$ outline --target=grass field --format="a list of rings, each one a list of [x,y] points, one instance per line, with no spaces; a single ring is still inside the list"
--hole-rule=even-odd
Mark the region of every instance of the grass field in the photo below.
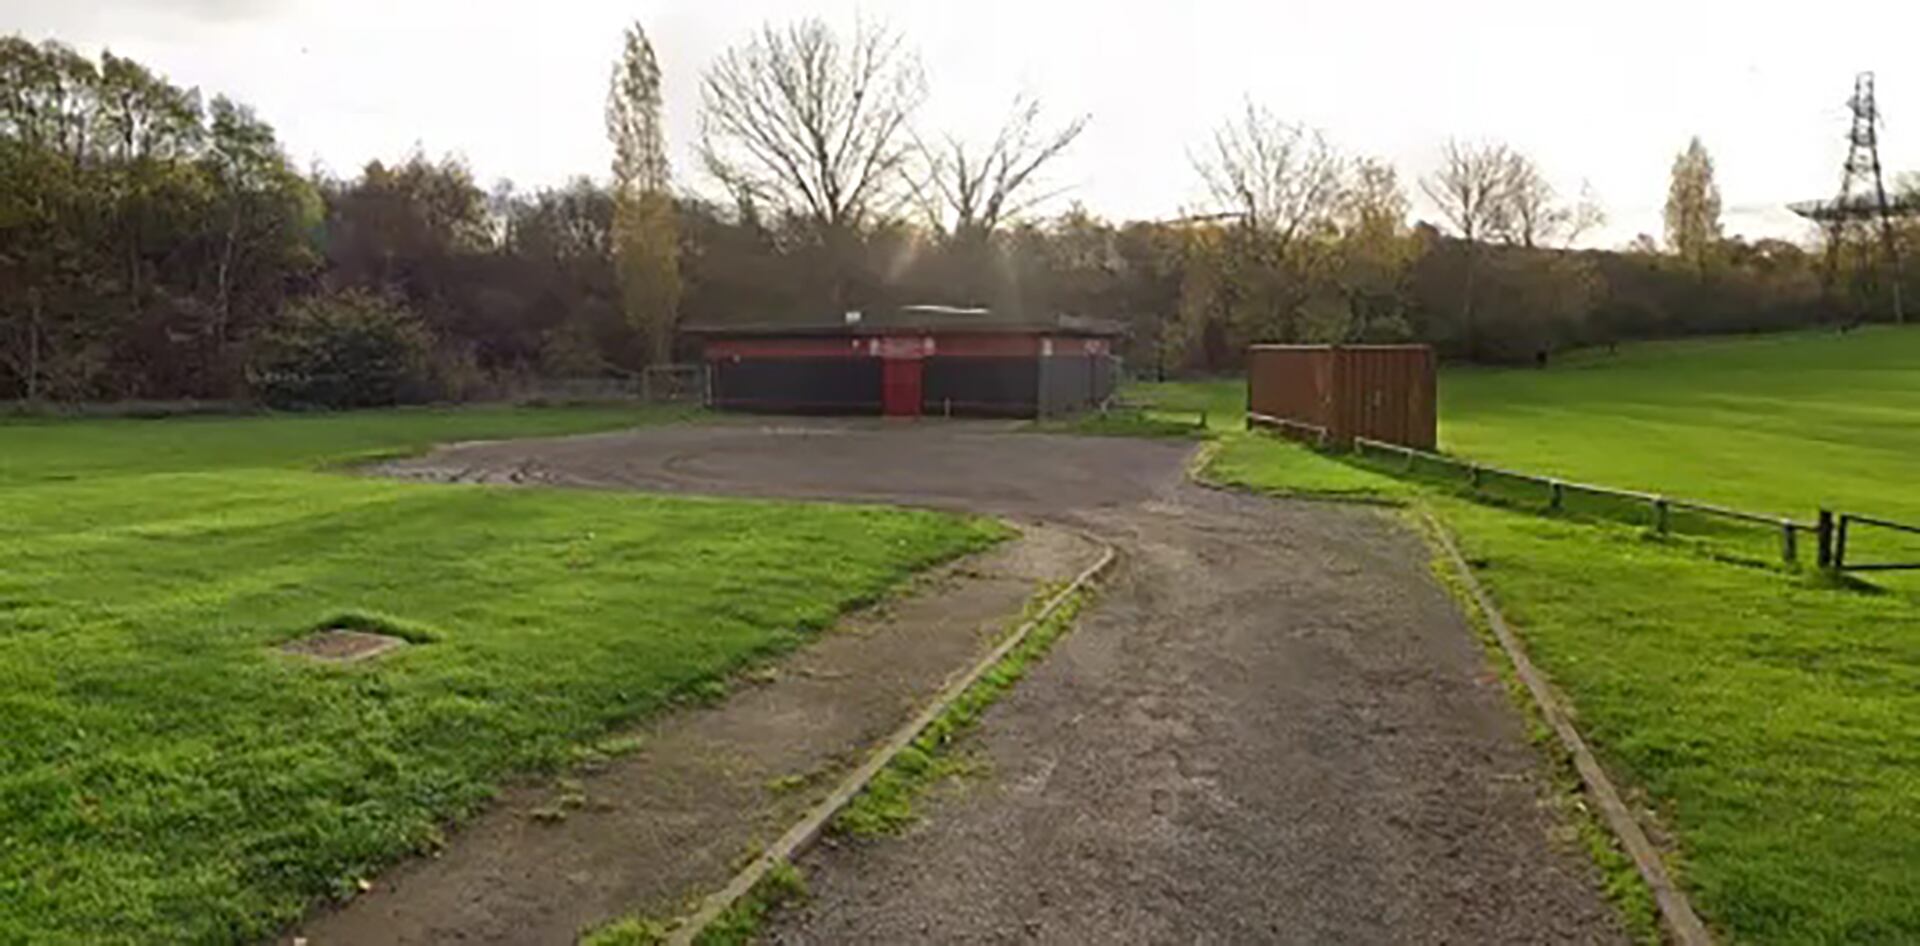
[[[1442,378],[1442,443],[1449,451],[1516,468],[1724,503],[1763,512],[1809,518],[1819,505],[1920,523],[1920,328],[1874,327],[1850,333],[1801,333],[1730,340],[1696,340],[1623,347],[1618,355],[1585,351],[1545,370],[1450,371]]]
[[[472,810],[509,774],[560,767],[602,736],[680,697],[710,691],[730,668],[795,645],[846,607],[875,597],[916,569],[995,540],[998,526],[930,513],[855,507],[410,484],[321,471],[346,459],[418,449],[435,441],[572,432],[628,425],[655,417],[613,410],[470,411],[154,421],[0,422],[0,817],[0,942],[196,942],[259,939],[299,913],[312,897],[345,891],[402,853],[434,846],[446,820]],[[418,644],[361,666],[319,667],[276,653],[272,646],[347,612],[389,621]]]
[[[1717,502],[1760,512],[1806,518],[1820,505],[1920,522],[1920,329],[1879,326],[1848,333],[1819,332],[1625,345],[1614,355],[1598,349],[1563,356],[1547,370],[1448,368],[1440,381],[1440,446],[1450,453],[1530,472]],[[1237,379],[1132,385],[1128,398],[1181,411],[1207,410],[1215,430],[1238,429],[1244,416],[1245,383]]]
[[[1424,503],[1441,514],[1539,663],[1571,699],[1583,730],[1616,776],[1639,789],[1681,840],[1681,874],[1709,921],[1739,943],[1905,943],[1920,939],[1920,597],[1898,582],[1885,594],[1849,589],[1800,573],[1732,563],[1693,543],[1652,540],[1641,528],[1552,518],[1478,503],[1262,436],[1228,435],[1209,473],[1227,482],[1284,492],[1379,497]],[[1443,377],[1443,438],[1453,451],[1518,467],[1783,511],[1816,504],[1802,489],[1842,506],[1914,517],[1920,444],[1920,332],[1879,330],[1841,337],[1818,335],[1644,346],[1572,359],[1546,371],[1456,372]],[[1809,376],[1774,385],[1797,366]]]

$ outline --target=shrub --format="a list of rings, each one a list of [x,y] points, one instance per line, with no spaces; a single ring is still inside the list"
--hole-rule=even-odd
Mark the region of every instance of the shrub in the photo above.
[[[430,361],[433,336],[411,311],[392,299],[356,290],[301,299],[287,307],[274,325],[256,343],[248,374],[255,393],[271,407],[290,409],[338,409],[385,406],[430,400],[434,393]]]

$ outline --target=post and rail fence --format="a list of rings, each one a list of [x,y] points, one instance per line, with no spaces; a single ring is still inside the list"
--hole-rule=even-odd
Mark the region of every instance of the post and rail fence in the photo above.
[[[1875,571],[1920,570],[1920,561],[1898,562],[1848,562],[1850,532],[1855,524],[1911,535],[1920,536],[1920,526],[1892,521],[1880,518],[1850,513],[1840,513],[1837,517],[1837,528],[1834,533],[1831,567],[1837,571]],[[1831,513],[1822,510],[1823,519],[1834,519]]]
[[[1850,537],[1860,526],[1920,536],[1920,526],[1877,517],[1822,509],[1812,521],[1752,512],[1711,503],[1643,491],[1623,489],[1519,471],[1366,437],[1353,437],[1352,450],[1361,456],[1387,454],[1399,458],[1404,473],[1413,474],[1420,463],[1459,470],[1470,490],[1479,493],[1490,476],[1538,486],[1545,494],[1548,511],[1565,511],[1569,494],[1586,494],[1646,507],[1650,529],[1665,536],[1674,530],[1674,513],[1679,512],[1778,530],[1780,561],[1791,566],[1799,563],[1803,534],[1814,537],[1816,566],[1833,572],[1920,570],[1920,561],[1860,561],[1850,558]],[[1250,412],[1247,426],[1266,428],[1325,449],[1335,445],[1327,428],[1318,425]]]

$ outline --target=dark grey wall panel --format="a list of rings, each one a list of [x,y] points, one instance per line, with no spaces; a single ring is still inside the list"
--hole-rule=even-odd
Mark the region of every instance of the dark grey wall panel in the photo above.
[[[1014,416],[1034,416],[1037,385],[1037,360],[1032,357],[936,357],[925,359],[923,381],[923,413],[936,416],[944,413],[950,403],[954,414],[984,414]]]
[[[717,359],[712,364],[713,406],[723,409],[798,412],[878,413],[881,409],[882,364],[878,358],[743,358],[739,360]]]

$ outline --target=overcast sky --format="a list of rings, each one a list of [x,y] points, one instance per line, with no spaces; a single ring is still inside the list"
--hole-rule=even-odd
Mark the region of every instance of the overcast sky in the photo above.
[[[345,173],[413,147],[464,155],[484,185],[505,177],[526,188],[607,172],[601,105],[622,25],[638,17],[662,57],[672,152],[682,184],[710,190],[690,157],[701,69],[763,21],[815,14],[848,28],[857,12],[889,22],[919,50],[932,89],[920,126],[986,134],[1018,91],[1038,95],[1056,116],[1089,113],[1093,123],[1054,178],[1095,211],[1113,217],[1160,217],[1205,207],[1188,156],[1248,97],[1289,119],[1320,127],[1345,150],[1390,158],[1414,195],[1416,215],[1433,215],[1414,183],[1449,136],[1503,140],[1535,157],[1566,194],[1588,183],[1612,219],[1595,241],[1610,246],[1659,229],[1672,155],[1698,133],[1716,158],[1730,232],[1795,238],[1805,231],[1781,204],[1836,191],[1854,72],[1877,69],[1885,124],[1882,153],[1890,172],[1920,169],[1920,3],[1537,1],[1509,3],[1361,2],[1130,2],[1126,0],[978,0],[912,3],[877,0],[521,0],[0,0],[0,28],[133,56],[183,84],[245,100],[274,125],[295,159]]]

